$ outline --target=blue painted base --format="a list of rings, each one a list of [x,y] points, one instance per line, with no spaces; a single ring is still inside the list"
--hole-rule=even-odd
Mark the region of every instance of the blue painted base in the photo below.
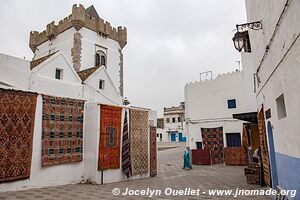
[[[276,152],[276,158],[277,170],[279,186],[283,189],[288,190],[297,190],[296,195],[293,199],[294,200],[300,200],[300,159],[286,155],[282,154]]]

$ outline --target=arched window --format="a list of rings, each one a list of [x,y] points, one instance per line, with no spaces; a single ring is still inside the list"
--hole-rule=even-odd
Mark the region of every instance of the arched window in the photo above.
[[[101,65],[107,66],[106,65],[106,59],[104,55],[101,55]]]
[[[102,66],[102,65],[106,66],[106,56],[104,52],[99,50],[99,51],[96,52],[95,59],[95,66]]]
[[[95,66],[100,66],[100,55],[97,53],[96,52],[95,59]]]

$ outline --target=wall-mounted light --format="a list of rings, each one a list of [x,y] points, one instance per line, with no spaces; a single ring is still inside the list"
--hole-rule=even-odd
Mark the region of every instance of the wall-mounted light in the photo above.
[[[126,106],[130,104],[129,100],[128,100],[126,96],[123,100],[123,105]]]
[[[262,29],[262,25],[261,21],[257,21],[255,22],[248,23],[242,24],[238,24],[236,25],[236,29],[237,31],[232,39],[234,44],[234,46],[240,53],[243,49],[246,52],[251,52],[251,48],[249,36],[248,31],[248,29],[257,30],[258,30]]]

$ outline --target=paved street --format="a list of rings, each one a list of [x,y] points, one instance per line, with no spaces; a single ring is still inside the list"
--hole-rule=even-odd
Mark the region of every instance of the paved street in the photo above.
[[[193,166],[193,169],[189,171],[182,170],[182,153],[185,147],[180,147],[176,148],[172,148],[167,150],[159,151],[158,158],[159,162],[158,171],[158,177],[141,179],[140,180],[128,181],[103,185],[97,185],[81,184],[52,187],[40,189],[34,189],[17,192],[0,193],[0,200],[5,199],[43,199],[48,200],[53,199],[68,199],[76,200],[83,199],[94,200],[99,199],[103,200],[107,199],[159,199],[163,200],[174,199],[184,199],[188,200],[203,199],[233,199],[233,196],[211,196],[207,193],[209,189],[234,189],[233,193],[235,193],[236,188],[243,189],[262,189],[255,185],[247,185],[246,180],[243,174],[243,167],[233,166],[213,165],[215,166]],[[163,194],[151,197],[147,196],[128,196],[120,195],[114,196],[111,191],[115,188],[119,188],[121,192],[124,192],[126,188],[133,190],[144,189],[148,189],[146,188],[161,190]],[[168,196],[164,194],[165,188],[182,189],[188,188],[201,190],[199,196],[193,196],[189,195],[185,196]],[[261,196],[257,197],[253,196],[240,196],[236,199],[272,199],[269,197]]]

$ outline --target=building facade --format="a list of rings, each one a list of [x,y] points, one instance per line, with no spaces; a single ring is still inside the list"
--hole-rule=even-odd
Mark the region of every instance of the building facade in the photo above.
[[[300,19],[300,2],[296,0],[288,0],[274,1],[270,0],[264,1],[256,1],[246,0],[246,9],[248,22],[260,21],[262,24],[262,29],[257,31],[249,30],[249,34],[251,45],[251,60],[253,64],[255,79],[255,87],[257,102],[257,109],[263,113],[262,123],[263,123],[267,137],[271,174],[271,186],[276,189],[277,188],[288,190],[297,190],[297,194],[293,199],[300,199],[300,183],[299,185],[300,175],[299,169],[300,163],[300,143],[299,125],[300,95],[299,91],[300,85],[299,77],[300,73],[300,27],[299,23]]]
[[[56,25],[54,21],[47,25],[45,30],[41,32],[33,31],[30,34],[29,46],[34,54],[32,61],[15,58],[11,56],[2,54],[0,55],[2,71],[1,76],[1,85],[14,88],[64,97],[81,98],[87,99],[91,102],[102,102],[117,105],[122,105],[123,99],[123,55],[122,50],[127,43],[127,28],[119,26],[118,28],[111,27],[110,23],[101,19],[93,6],[86,9],[81,5],[73,5],[72,11],[71,15],[60,21]]]
[[[61,67],[67,66],[80,77],[79,84],[82,83],[82,92],[85,97],[91,101],[96,101],[101,100],[110,102],[114,104],[118,104],[122,103],[123,89],[123,56],[122,49],[127,43],[127,29],[120,26],[117,28],[112,27],[110,23],[101,19],[93,6],[86,9],[81,5],[73,5],[72,14],[57,23],[52,22],[46,26],[46,30],[42,32],[32,31],[30,34],[30,47],[35,55],[31,63],[31,67],[33,74],[31,79],[30,90],[37,91],[43,90],[41,85],[37,79],[42,76],[42,81],[44,81],[43,77],[50,75],[63,81],[67,78],[69,73]],[[49,62],[49,65],[56,65],[47,71],[42,75],[38,73],[39,66],[57,54],[61,54],[61,60],[54,60],[57,63]],[[70,84],[70,79],[65,81]]]
[[[164,132],[164,118],[157,118],[157,142],[161,142],[165,141],[164,142],[168,141],[167,135],[162,133]]]
[[[123,107],[123,55],[122,50],[127,42],[127,31],[125,27],[113,28],[110,23],[100,18],[92,5],[86,9],[81,5],[74,5],[70,15],[56,24],[52,22],[46,26],[46,30],[39,32],[35,31],[30,33],[30,47],[34,54],[32,61],[16,58],[8,55],[0,54],[0,88],[24,91],[37,94],[36,112],[34,125],[32,158],[30,179],[1,183],[0,192],[46,186],[78,183],[85,181],[100,184],[103,179],[105,183],[128,180],[121,168],[107,168],[102,174],[97,167],[100,153],[100,132],[100,123],[103,119],[100,113],[101,105],[107,105],[111,107],[116,107],[121,110],[121,117],[118,118],[120,138],[122,138],[123,124],[125,117],[125,110],[129,111],[129,107]],[[57,165],[49,167],[42,167],[41,161],[42,151],[42,136],[44,128],[42,124],[44,112],[44,95],[48,95],[54,98],[77,100],[84,102],[83,121],[83,130],[81,134],[83,144],[80,150],[83,156],[82,162],[77,162]],[[150,135],[150,127],[156,127],[156,112],[142,108],[130,108],[149,113],[143,119],[147,121],[143,127]],[[145,148],[145,163],[150,165],[150,149]],[[142,173],[129,178],[133,179],[147,177],[150,173]],[[144,137],[144,144],[149,147],[150,137]],[[116,153],[116,158],[121,158],[122,152]],[[61,131],[61,137],[69,134]],[[114,141],[120,146],[120,139]],[[116,130],[109,133],[116,134]],[[64,121],[64,118],[55,121]],[[110,137],[116,138],[115,135]]]
[[[201,149],[205,148],[205,145],[213,145],[214,148],[219,155],[215,155],[223,159],[223,147],[232,147],[241,146],[242,129],[244,121],[233,118],[233,114],[252,112],[256,110],[255,96],[253,90],[253,79],[248,79],[247,75],[251,73],[251,69],[244,67],[243,71],[237,71],[225,74],[218,75],[215,79],[206,80],[197,82],[192,82],[185,85],[185,109],[186,125],[185,130],[187,137],[187,145],[192,149]],[[207,137],[212,137],[216,138],[213,144],[204,140]]]
[[[162,137],[168,141],[173,142],[184,142],[186,141],[186,137],[184,132],[183,132],[185,123],[184,125],[185,116],[184,112],[185,107],[185,103],[181,102],[179,106],[165,107],[164,110],[164,132]]]

